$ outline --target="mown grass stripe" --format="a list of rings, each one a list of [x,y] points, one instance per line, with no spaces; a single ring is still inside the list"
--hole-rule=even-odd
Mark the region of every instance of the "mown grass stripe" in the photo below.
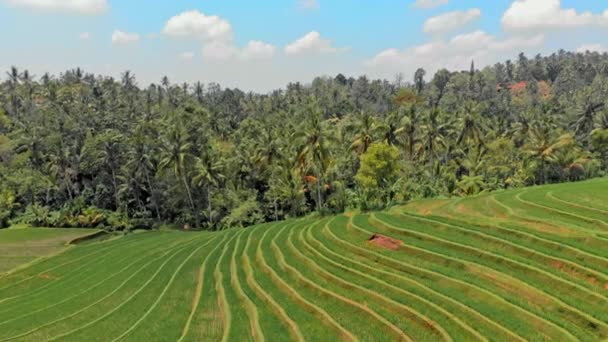
[[[509,301],[504,298],[477,285],[466,283],[458,279],[438,273],[433,271],[433,273],[443,278],[449,279],[468,286],[472,286],[477,290],[516,310],[529,317],[539,322],[542,322],[545,326],[549,326],[560,331],[563,335],[567,336],[572,340],[576,340],[577,338],[573,336],[570,332],[552,322],[529,311],[525,308]],[[422,253],[436,256],[443,259],[455,261],[464,264],[472,264],[471,262],[459,260],[459,259],[448,256],[427,250],[408,245],[409,248],[416,250]],[[374,233],[363,228],[355,224],[351,218],[349,225],[369,236],[373,235]],[[478,267],[490,269],[479,264]]]
[[[356,308],[368,314],[391,330],[402,340],[409,341],[414,341],[407,334],[373,310],[366,307],[357,302],[320,286],[313,281],[306,277],[294,267],[287,262],[283,253],[276,243],[277,236],[281,235],[286,227],[284,227],[271,241],[271,246],[275,253],[278,262],[283,268],[287,270],[293,275],[304,283],[318,291]],[[294,252],[298,255],[302,256],[303,255],[294,248]],[[314,267],[313,263],[309,264]],[[356,288],[356,285],[352,285]]]
[[[451,245],[470,252],[475,252],[514,264],[520,267],[532,270],[545,276],[550,278],[558,283],[563,283],[575,288],[601,301],[608,303],[608,299],[600,294],[567,279],[559,277],[551,273],[533,265],[524,263],[514,259],[512,257],[485,250],[481,250],[471,245],[446,239],[436,236],[424,233],[417,230],[408,229],[396,226],[384,220],[378,218],[375,214],[371,214],[370,218],[380,224],[385,226],[393,231],[402,232],[413,235],[440,242],[446,245]],[[570,306],[543,290],[516,276],[511,277],[522,280],[523,282],[555,299],[557,301],[563,303],[564,306],[573,308],[577,312],[586,316],[583,312]],[[608,329],[608,324],[598,321],[601,325],[605,325]],[[466,261],[458,257],[453,257],[459,261]],[[438,254],[446,256],[443,252]],[[605,275],[600,274],[601,277],[605,277]],[[568,262],[562,259],[561,262]],[[485,237],[487,240],[491,237]],[[472,263],[478,264],[476,261]]]
[[[524,190],[514,196],[517,200],[525,204],[529,205],[562,215],[574,218],[575,219],[583,221],[587,223],[594,224],[605,227],[608,227],[608,223],[598,219],[590,218],[575,213],[569,212],[563,211],[563,210],[552,207],[545,205],[540,204],[529,200],[524,199],[520,196],[530,193],[529,190]]]
[[[228,341],[229,336],[232,322],[232,318],[229,303],[223,285],[223,274],[220,268],[222,261],[226,255],[227,250],[229,245],[236,236],[242,232],[238,232],[231,237],[228,242],[225,243],[215,268],[214,274],[216,282],[216,290],[218,294],[219,305],[222,313],[223,330],[222,337],[222,342]]]
[[[18,273],[35,266],[40,263],[48,259],[51,259],[67,251],[68,249],[73,247],[73,241],[77,240],[83,237],[91,236],[96,234],[100,232],[98,230],[97,232],[89,234],[84,235],[73,239],[65,243],[63,248],[53,253],[47,255],[41,256],[36,257],[35,259],[24,264],[22,264],[16,267],[0,273],[0,280],[13,274]]]
[[[296,341],[302,342],[305,340],[296,322],[291,319],[285,309],[278,304],[258,283],[255,279],[253,269],[248,254],[251,243],[251,238],[254,233],[248,234],[248,236],[242,257],[243,268],[246,275],[246,280],[248,284],[262,300],[266,302],[278,316],[288,328],[291,336]]]
[[[19,320],[32,315],[39,312],[47,310],[54,307],[62,304],[89,292],[97,288],[103,286],[107,282],[112,279],[116,276],[122,273],[138,263],[150,257],[150,255],[146,253],[142,253],[136,252],[143,255],[136,259],[119,270],[109,275],[104,277],[101,281],[96,283],[92,287],[88,287],[84,290],[67,297],[60,301],[53,303],[54,304],[33,311],[29,311],[25,314],[20,316],[12,317],[11,319],[0,322],[0,326],[14,321]],[[132,255],[126,255],[125,258],[126,260],[131,259]],[[121,264],[121,260],[120,260],[116,263]],[[152,251],[154,252],[149,254],[153,254],[157,251]],[[162,242],[166,246],[166,242]]]
[[[488,340],[478,332],[458,318],[442,308],[442,307],[416,294],[389,283],[371,274],[375,272],[380,273],[386,276],[397,278],[406,282],[411,283],[415,281],[394,273],[390,273],[383,270],[372,268],[355,260],[348,259],[328,249],[320,240],[316,239],[312,233],[312,226],[306,230],[306,235],[308,239],[318,247],[316,248],[301,237],[305,246],[320,258],[331,264],[364,278],[369,279],[407,297],[412,297],[421,302],[431,307],[445,316],[458,325],[478,340]],[[357,269],[352,268],[344,264],[344,261],[354,264],[368,272],[367,274]],[[331,221],[323,225],[323,231],[327,230]],[[429,323],[440,325],[434,322],[429,319]],[[448,333],[444,331],[445,337],[449,337]],[[330,254],[333,259],[322,253]],[[341,259],[343,262],[336,261]],[[318,248],[324,250],[322,252]]]
[[[578,208],[582,209],[596,212],[601,214],[608,215],[608,211],[596,208],[594,208],[586,206],[576,203],[565,200],[556,196],[555,196],[553,192],[550,191],[546,193],[547,197],[553,200],[564,204],[570,206],[574,208]]]
[[[59,279],[49,282],[45,285],[37,288],[31,291],[23,291],[23,293],[10,297],[5,298],[6,302],[13,300],[22,298],[26,301],[30,301],[35,299],[41,295],[56,288],[60,288],[67,283],[71,286],[75,286],[87,280],[96,276],[96,270],[93,266],[99,263],[105,263],[107,258],[111,258],[117,254],[122,254],[124,246],[121,246],[103,255],[103,258],[97,258],[94,265],[88,264],[74,269],[68,272],[68,276],[62,274]],[[0,315],[4,313],[11,312],[16,307],[23,307],[25,303],[24,301],[20,301],[8,304],[3,302],[3,310],[0,310]],[[152,245],[157,245],[161,243],[157,240],[152,239],[151,241],[146,241]],[[87,271],[81,273],[80,270],[86,266]],[[112,259],[112,262],[120,263],[121,259],[118,261]],[[88,273],[89,273],[89,277],[82,277]],[[74,282],[74,278],[79,282]],[[140,247],[141,243],[136,245]]]
[[[608,324],[597,319],[566,303],[552,295],[525,280],[488,267],[476,262],[466,260],[459,257],[451,256],[441,253],[421,249],[419,250],[449,259],[465,264],[472,264],[482,268],[486,268],[504,276],[506,278],[516,279],[520,281],[538,292],[543,294],[550,299],[594,324],[608,328]],[[478,254],[488,255],[497,259],[512,263],[524,268],[527,268],[542,274],[556,281],[570,283],[571,285],[580,289],[587,293],[597,297],[597,293],[592,292],[587,289],[563,279],[557,277],[545,271],[533,266],[527,265],[507,257],[502,256],[491,252],[479,250],[467,245],[433,236],[420,232],[409,230],[405,230],[410,234],[441,242],[448,245],[452,245],[470,251],[473,249]],[[536,317],[543,320],[566,333],[567,331],[565,328],[526,310],[528,312]],[[388,227],[398,231],[403,229],[377,219]],[[413,248],[411,245],[407,247]]]
[[[321,322],[336,330],[342,339],[349,341],[360,341],[353,334],[337,322],[324,310],[303,297],[281,277],[279,276],[277,272],[268,265],[263,255],[261,247],[270,229],[268,229],[262,234],[256,250],[256,257],[263,268],[275,283],[296,301],[307,307],[310,310],[314,312],[317,317],[319,317]]]
[[[198,280],[196,288],[194,297],[192,301],[192,307],[188,318],[185,324],[178,342],[183,341],[188,334],[194,317],[198,308],[203,291],[204,275],[208,263],[214,253],[222,246],[224,246],[229,235],[225,233],[222,241],[218,243],[206,257],[201,265],[198,275]]]
[[[186,263],[200,250],[216,240],[218,238],[212,238],[211,240],[205,243],[198,247],[189,254],[176,269],[173,273],[170,279],[156,299],[144,314],[136,321],[132,324],[130,328],[113,340],[114,342],[122,339],[125,337],[147,318],[150,313],[155,309],[158,304],[162,299],[168,290],[175,280],[178,274]]]
[[[237,294],[240,298],[244,305],[245,309],[249,315],[251,328],[253,337],[257,341],[265,341],[264,335],[262,329],[260,325],[259,314],[257,309],[255,305],[252,301],[242,289],[236,268],[236,253],[239,247],[240,242],[241,234],[239,234],[236,240],[231,259],[230,271],[231,277],[231,282]]]
[[[371,250],[365,249],[355,245],[350,242],[339,237],[332,232],[329,226],[323,231],[332,239],[338,243],[353,251],[357,251],[361,255],[368,255],[373,256],[373,262],[376,263],[383,261],[391,265],[385,265],[391,269],[397,270],[401,267],[405,267],[413,270],[423,275],[431,275],[457,284],[466,288],[471,288],[501,303],[515,307],[519,312],[521,309],[506,301],[501,297],[475,285],[453,278],[444,275],[435,271],[421,268],[403,260],[398,260]],[[486,316],[475,309],[460,301],[426,286],[418,281],[404,276],[398,275],[401,278],[419,286],[448,300],[458,306],[465,309],[475,315],[477,318],[494,327],[507,336],[509,340],[518,341],[524,341],[526,340],[515,332]],[[358,227],[349,221],[349,225],[353,228],[365,231],[365,234],[372,233]]]
[[[306,263],[310,265],[324,275],[325,278],[330,279],[342,284],[345,289],[353,288],[394,308],[393,310],[398,311],[402,314],[409,316],[413,320],[417,320],[431,330],[436,337],[440,337],[446,341],[453,341],[452,337],[440,324],[411,307],[363,287],[332,273],[311,258],[307,256],[298,249],[293,242],[293,236],[294,230],[289,235],[287,241],[289,248],[297,254]],[[325,257],[310,245],[303,236],[304,232],[307,232],[315,226],[310,224],[307,228],[299,230],[298,241],[304,244],[305,248],[319,258],[343,270],[371,280],[378,281],[372,277],[364,274],[344,265],[335,262]],[[390,288],[389,284],[385,282],[378,282],[380,283]],[[398,289],[394,286],[393,289]]]
[[[477,229],[482,229],[486,231],[492,230],[496,233],[519,237],[520,238],[530,240],[529,244],[542,244],[558,253],[564,250],[570,251],[574,255],[574,259],[581,260],[581,255],[585,258],[596,260],[594,263],[598,263],[596,271],[608,269],[608,258],[582,249],[574,245],[569,244],[565,241],[557,240],[527,232],[523,228],[517,229],[502,226],[499,222],[489,225],[471,224]],[[451,219],[447,219],[441,216],[423,216],[406,211],[404,207],[396,212],[414,218],[421,218],[440,223],[451,225],[456,225],[463,227],[468,224],[463,221]]]
[[[188,244],[192,243],[192,239],[188,241],[183,243],[181,247],[176,247],[177,250],[168,250],[158,257],[152,259],[138,270],[134,272],[131,276],[126,279],[118,286],[112,291],[103,297],[91,304],[77,311],[65,316],[59,318],[53,321],[40,326],[34,328],[24,333],[0,340],[2,341],[6,341],[18,339],[32,334],[44,328],[60,322],[71,318],[83,312],[109,298],[123,288],[130,280],[134,278],[142,271],[148,266],[161,259],[172,252],[174,252],[172,256],[176,255],[179,251],[187,247]],[[158,268],[157,272],[171,259],[169,258]]]
[[[555,255],[551,255],[502,238],[482,232],[467,226],[462,226],[443,222],[427,218],[410,215],[406,213],[398,214],[403,217],[412,219],[454,229],[469,234],[475,235],[487,240],[492,241],[509,246],[513,249],[512,252],[516,254],[523,254],[524,257],[529,258],[530,254],[539,256],[542,259],[549,259],[547,260],[538,260],[537,262],[542,265],[547,261],[559,262],[569,266],[574,269],[584,272],[588,275],[592,275],[602,281],[601,288],[604,284],[608,284],[608,280],[607,275],[578,263]],[[375,214],[371,217],[381,221],[384,223],[388,224],[386,221],[378,219]]]
[[[96,319],[89,322],[64,333],[51,337],[48,341],[53,341],[61,339],[66,337],[91,326],[96,324],[107,317],[108,317],[128,303],[147,287],[158,275],[169,262],[182,251],[190,247],[196,240],[196,238],[191,240],[186,247],[181,248],[174,252],[171,256],[166,259],[149,279],[139,288],[133,293],[124,301],[120,304]]]
[[[90,262],[85,262],[85,264],[93,263],[96,259],[91,257],[112,249],[116,247],[116,244],[120,245],[125,244],[132,242],[132,239],[121,240],[113,245],[104,246],[103,248],[93,249],[93,251],[79,256],[75,258],[70,258],[69,261],[54,266],[43,270],[35,274],[19,280],[8,284],[0,288],[0,292],[13,287],[14,287],[29,280],[34,279],[42,275],[46,274],[59,268],[77,263],[84,259],[90,259]],[[66,256],[68,254],[67,251],[74,251],[78,248],[74,246],[67,249],[55,256],[56,257]],[[25,272],[31,270],[31,268],[27,268],[22,270],[21,272]],[[12,276],[17,276],[21,273],[18,272],[11,275]],[[7,280],[11,277],[6,277],[1,280]],[[46,259],[45,261],[55,260],[55,258],[51,259]],[[35,265],[38,266],[42,264],[42,262]],[[0,303],[3,301],[0,299]]]

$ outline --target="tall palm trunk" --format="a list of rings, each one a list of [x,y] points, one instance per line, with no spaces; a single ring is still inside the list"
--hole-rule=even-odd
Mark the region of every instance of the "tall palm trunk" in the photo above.
[[[318,177],[317,182],[317,210],[320,215],[321,212],[322,205],[321,186],[321,177]]]
[[[193,215],[194,213],[197,229],[200,225],[200,222],[198,213],[196,210],[191,191],[190,187],[185,176],[185,172],[180,172],[182,181],[185,189],[186,190],[190,205]]]
[[[157,217],[160,222],[161,218],[160,211],[159,209],[155,192],[150,179],[149,172],[145,168],[144,172],[146,179],[147,184],[149,189],[150,189],[152,201]]]
[[[210,227],[213,227],[214,222],[213,221],[213,216],[211,198],[211,185],[209,182],[207,185],[207,199],[208,211]]]

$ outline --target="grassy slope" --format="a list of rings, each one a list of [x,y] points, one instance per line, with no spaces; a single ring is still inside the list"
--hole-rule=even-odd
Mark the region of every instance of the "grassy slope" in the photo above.
[[[60,252],[66,247],[66,243],[76,238],[97,232],[96,230],[86,229],[57,229],[35,228],[14,228],[0,230],[0,274],[33,261],[38,258],[48,256]]]
[[[0,340],[64,340],[71,341],[94,340],[258,341],[293,340],[334,341],[338,339],[367,341],[390,340],[420,341],[455,340],[573,340],[596,341],[608,338],[608,229],[608,180],[593,181],[500,192],[461,199],[420,201],[379,213],[343,215],[331,218],[290,221],[216,233],[194,233],[162,232],[132,235],[119,239],[78,246],[0,278]],[[397,250],[379,248],[366,241],[375,232],[404,241]],[[30,233],[11,232],[11,242],[33,244]],[[41,231],[40,241],[58,240],[62,232]]]

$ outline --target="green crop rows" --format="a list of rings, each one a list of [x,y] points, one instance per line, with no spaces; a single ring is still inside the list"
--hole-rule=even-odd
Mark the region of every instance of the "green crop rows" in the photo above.
[[[375,341],[477,341],[571,340],[600,341],[608,338],[608,180],[590,181],[484,194],[462,199],[421,201],[375,213],[351,213],[335,217],[303,219],[215,233],[158,232],[139,234],[67,248],[61,253],[0,276],[0,341],[278,341],[285,340],[329,341],[344,340]],[[375,233],[401,241],[396,249],[386,248],[367,241]],[[31,238],[16,232],[14,244],[36,239],[36,230],[31,230]]]

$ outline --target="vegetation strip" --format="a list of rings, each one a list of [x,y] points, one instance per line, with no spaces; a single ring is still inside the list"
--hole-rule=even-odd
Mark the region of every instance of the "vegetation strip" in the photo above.
[[[132,279],[136,277],[144,268],[150,265],[156,261],[160,260],[169,254],[173,253],[163,264],[163,265],[167,263],[175,254],[186,247],[192,241],[189,241],[182,244],[186,246],[178,247],[180,248],[165,251],[163,254],[156,258],[151,259],[148,263],[144,265],[138,270],[134,272],[131,276],[126,279],[118,286],[105,296],[99,299],[93,303],[69,315],[60,318],[53,321],[37,327],[25,333],[2,340],[3,341],[7,340],[11,340],[23,337],[31,334],[43,328],[57,323],[68,319],[77,315],[94,306],[115,294],[123,287]],[[160,266],[157,271],[163,269]]]
[[[181,342],[187,335],[190,329],[191,324],[198,307],[203,291],[204,273],[212,254],[214,254],[220,247],[224,245],[228,236],[227,234],[224,234],[222,240],[217,244],[215,246],[206,257],[201,265],[198,275],[198,279],[195,293],[194,297],[192,301],[192,307],[188,318],[178,342]]]
[[[250,248],[251,238],[252,234],[249,234],[246,243],[244,252],[242,257],[244,269],[246,276],[246,280],[250,287],[262,298],[267,302],[289,328],[290,333],[294,340],[301,342],[305,340],[297,324],[289,316],[285,309],[278,304],[257,282],[255,279],[254,274],[249,257],[247,252]]]
[[[138,320],[133,323],[129,329],[119,336],[112,341],[118,341],[122,339],[126,336],[132,331],[154,310],[176,278],[178,273],[183,267],[186,263],[189,260],[201,249],[205,247],[216,240],[218,238],[214,238],[209,241],[193,250],[176,269],[173,273],[169,281],[165,286],[157,298],[154,302],[148,309]]]
[[[477,235],[487,240],[499,242],[499,243],[510,246],[515,249],[520,249],[527,253],[540,256],[547,259],[552,259],[561,263],[568,265],[573,268],[578,269],[588,274],[594,275],[596,277],[606,281],[603,283],[608,283],[608,280],[606,274],[600,272],[589,268],[576,262],[570,261],[554,255],[550,255],[512,242],[499,237],[477,231],[477,230],[463,226],[437,221],[430,218],[426,218],[414,216],[407,214],[403,214],[417,220],[424,221],[438,225],[451,228],[465,232],[469,234]],[[371,216],[384,224],[388,224],[384,220],[378,219],[376,215]]]
[[[327,262],[353,273],[361,277],[368,278],[396,292],[399,292],[407,296],[415,297],[417,299],[432,307],[443,314],[447,317],[452,320],[474,336],[479,340],[485,340],[487,339],[455,316],[446,311],[442,308],[426,299],[408,291],[388,283],[369,274],[373,271],[381,273],[391,277],[395,277],[409,281],[411,280],[396,274],[391,274],[382,270],[376,269],[375,270],[365,265],[354,260],[349,260],[349,262],[356,264],[370,273],[366,273],[350,268],[343,264],[336,261],[344,258],[330,250],[325,246],[311,234],[312,226],[305,231],[307,238],[321,248],[327,253],[331,254],[334,259],[333,260],[323,254],[301,237],[302,240],[308,249]],[[443,331],[442,334],[446,340],[452,339],[447,332]],[[329,222],[323,226],[325,230],[330,223]],[[438,324],[434,322],[431,324]]]
[[[576,284],[572,283],[567,280],[557,277],[552,274],[533,266],[524,264],[515,260],[495,254],[495,253],[477,250],[478,254],[494,256],[501,260],[504,260],[526,268],[529,268],[550,278],[559,282],[565,282],[593,296],[606,300],[598,294]],[[558,298],[550,294],[545,290],[533,285],[529,284],[529,282],[520,278],[521,281],[564,307],[595,325],[605,327],[603,328],[608,329],[608,323],[599,320],[564,302]],[[472,247],[462,244],[426,234],[417,232],[412,232],[414,235],[423,236],[427,238],[467,249],[473,248]],[[443,253],[436,253],[424,250],[420,250],[429,253],[439,255],[447,259],[455,260],[467,264],[474,264],[485,268],[492,269],[477,262],[473,262],[457,257],[451,257]],[[555,327],[561,330],[565,333],[566,331],[564,328],[537,315],[530,312],[530,313],[539,319],[544,320]],[[399,228],[383,222],[386,225],[394,229],[399,230]],[[499,273],[503,274],[509,278],[517,279],[517,277],[513,277],[497,271]]]
[[[465,283],[460,280],[452,278],[436,272],[431,272],[441,277],[446,278],[459,283],[474,287],[478,291],[485,294],[490,296],[496,299],[500,302],[514,308],[527,316],[532,318],[556,329],[560,331],[571,339],[576,340],[574,336],[563,328],[529,311],[525,308],[519,305],[512,303],[504,298],[485,289],[476,285]],[[421,252],[429,254],[436,255],[442,258],[453,260],[457,260],[457,259],[429,251],[420,249],[413,246],[407,246],[410,248],[418,250]],[[367,235],[367,234],[371,235],[373,233],[358,226],[351,221],[349,224],[354,228],[363,232]]]
[[[236,268],[237,267],[236,260],[236,254],[238,247],[240,243],[240,239],[242,234],[239,234],[236,239],[235,245],[233,250],[231,259],[230,268],[231,281],[237,293],[244,305],[247,311],[250,318],[251,329],[253,333],[252,334],[256,341],[265,341],[264,335],[260,323],[259,314],[257,309],[254,304],[251,300],[245,293],[241,287],[240,282]]]
[[[402,304],[382,295],[351,282],[329,272],[312,259],[297,249],[292,240],[293,229],[289,234],[287,242],[289,248],[293,251],[303,260],[309,265],[323,274],[328,278],[343,284],[344,289],[354,288],[378,300],[396,308],[401,313],[411,317],[416,320],[424,322],[429,329],[435,334],[440,336],[444,341],[453,341],[450,335],[437,323],[409,306]],[[298,234],[298,241],[302,242],[309,250],[313,250],[304,239],[302,234],[306,230],[300,229],[300,234]],[[339,268],[351,272],[356,273],[358,272],[342,265],[338,265]],[[322,259],[335,265],[337,264],[317,253],[313,252]],[[357,274],[361,276],[365,276],[361,273]],[[399,329],[396,325],[395,328]],[[311,225],[308,229],[312,227]]]
[[[256,256],[262,266],[273,280],[274,281],[291,296],[296,300],[316,313],[316,314],[321,320],[321,322],[325,323],[336,329],[345,340],[352,341],[359,341],[356,337],[333,319],[327,312],[304,298],[292,287],[278,275],[276,271],[269,267],[264,258],[261,247],[262,242],[264,241],[269,230],[266,230],[260,239],[256,252]]]
[[[412,339],[404,333],[404,332],[374,311],[356,302],[338,294],[321,287],[306,277],[298,270],[286,262],[284,255],[276,243],[276,236],[271,241],[271,245],[277,256],[278,263],[303,282],[319,291],[361,310],[367,313],[385,325],[403,340],[412,341]],[[284,227],[277,235],[278,237],[285,229]]]
[[[164,267],[170,261],[182,251],[190,247],[191,241],[188,246],[181,248],[174,252],[171,256],[167,258],[146,282],[132,294],[122,303],[98,318],[85,324],[73,329],[69,331],[55,336],[48,340],[51,341],[58,340],[75,333],[81,330],[94,325],[112,314],[118,310],[125,305],[148,286],[154,280]]]
[[[87,293],[96,288],[104,285],[108,280],[130,268],[132,266],[150,257],[150,255],[145,254],[131,262],[121,269],[105,278],[100,282],[96,283],[94,286],[86,288],[84,291],[77,293],[67,297],[60,301],[46,307],[41,308],[34,311],[29,311],[28,313],[21,316],[18,316],[8,320],[0,322],[0,326],[11,322],[31,315],[44,310],[54,307],[70,300],[77,297]]]

